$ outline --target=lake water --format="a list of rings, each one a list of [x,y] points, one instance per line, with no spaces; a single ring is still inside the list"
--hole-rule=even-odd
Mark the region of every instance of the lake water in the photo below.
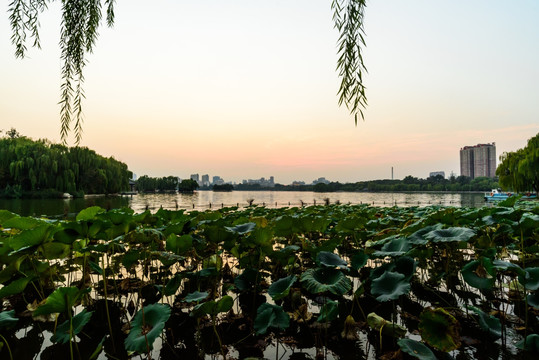
[[[437,205],[463,207],[480,207],[486,205],[483,193],[382,193],[348,192],[325,193],[280,191],[238,191],[226,192],[198,191],[192,194],[141,194],[132,196],[116,197],[89,197],[82,199],[0,199],[0,209],[5,209],[24,216],[34,216],[45,215],[50,216],[76,213],[87,207],[96,205],[108,209],[123,207],[129,207],[138,212],[148,209],[155,213],[160,207],[171,210],[177,209],[198,210],[216,209],[233,206],[246,207],[251,200],[254,205],[270,207],[283,207],[296,206],[323,205],[328,198],[331,204],[338,202],[342,204],[356,204],[367,203],[374,206],[387,207],[396,205],[401,207]]]

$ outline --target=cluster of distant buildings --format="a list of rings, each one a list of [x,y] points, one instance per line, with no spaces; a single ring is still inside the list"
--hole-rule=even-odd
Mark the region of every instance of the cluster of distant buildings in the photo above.
[[[460,149],[460,174],[471,178],[482,177],[495,177],[496,167],[496,147],[494,141],[493,143],[481,144],[470,146],[465,146]],[[215,185],[231,184],[236,186],[236,183],[226,182],[219,176],[213,176],[211,180],[209,175],[205,174],[201,176],[198,174],[191,174],[190,179],[196,181],[200,187],[209,187]],[[241,184],[246,185],[254,185],[258,184],[262,187],[271,188],[275,187],[275,183],[274,176],[271,176],[267,179],[263,177],[259,179],[252,179],[242,180]],[[312,181],[311,185],[322,184],[328,184],[331,182],[324,177],[320,177]],[[434,171],[429,173],[429,177],[441,176],[445,178],[445,171]],[[290,186],[298,186],[307,185],[305,181],[293,181]],[[455,176],[452,171],[451,176]]]
[[[496,175],[496,147],[494,141],[493,143],[481,144],[470,146],[465,146],[460,149],[460,175],[472,178],[473,179],[479,177],[487,177],[494,178]],[[445,171],[436,171],[428,173],[430,177],[434,177],[440,175],[445,178]]]
[[[190,179],[197,182],[200,187],[209,187],[215,185],[221,185],[225,184],[238,185],[234,182],[225,182],[225,180],[219,176],[213,176],[211,180],[208,174],[201,175],[197,174],[191,174]],[[246,179],[241,181],[241,184],[246,185],[259,185],[262,187],[271,188],[275,187],[275,180],[274,176],[271,176],[267,179],[263,177],[259,179]],[[320,177],[317,179],[313,180],[312,185],[315,185],[319,183],[329,184],[331,182],[324,177]],[[291,185],[294,186],[306,185],[305,181],[293,181]],[[180,181],[182,179],[177,179]]]

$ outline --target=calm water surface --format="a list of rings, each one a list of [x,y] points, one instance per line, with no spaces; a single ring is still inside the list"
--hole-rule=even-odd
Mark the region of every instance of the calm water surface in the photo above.
[[[132,196],[116,197],[92,197],[81,199],[18,199],[14,200],[0,199],[0,209],[5,209],[24,216],[55,215],[60,215],[76,213],[87,207],[96,205],[106,209],[129,207],[138,212],[148,209],[154,212],[161,207],[171,210],[177,209],[198,210],[216,209],[233,206],[246,207],[251,200],[253,204],[272,208],[279,207],[298,206],[321,205],[328,201],[333,204],[337,202],[344,204],[356,204],[367,203],[371,205],[383,207],[396,206],[400,207],[438,205],[463,207],[480,207],[486,205],[482,193],[373,193],[347,192],[325,193],[303,192],[269,191],[241,191],[225,192],[199,191],[193,194],[141,194]]]

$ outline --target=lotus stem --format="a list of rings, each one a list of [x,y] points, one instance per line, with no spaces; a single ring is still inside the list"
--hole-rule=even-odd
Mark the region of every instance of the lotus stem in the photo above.
[[[107,255],[103,255],[102,259],[103,273],[103,278],[104,290],[105,300],[104,298],[105,303],[105,307],[107,318],[108,325],[114,352],[116,352],[115,345],[112,328],[109,310],[108,305],[107,281],[104,256],[106,256]]]
[[[4,336],[3,337],[0,333],[0,336],[3,340],[6,345],[7,348],[9,353],[10,359],[11,360],[13,360],[13,358],[11,350],[9,345],[7,341]]]

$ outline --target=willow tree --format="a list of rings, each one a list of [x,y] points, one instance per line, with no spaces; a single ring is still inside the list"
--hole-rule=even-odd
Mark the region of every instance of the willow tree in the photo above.
[[[527,146],[514,152],[503,153],[500,157],[501,162],[497,168],[496,173],[499,177],[499,182],[503,189],[510,189],[517,192],[524,192],[532,190],[539,193],[539,133],[535,136],[528,140]]]
[[[106,24],[110,27],[114,22],[114,0],[12,0],[8,9],[12,32],[11,39],[15,49],[15,56],[21,58],[25,56],[28,41],[34,47],[40,48],[39,27],[39,17],[47,8],[47,4],[56,1],[61,1],[62,7],[60,46],[63,63],[61,74],[62,78],[60,106],[61,138],[65,144],[69,132],[73,130],[76,143],[79,144],[82,136],[82,101],[84,97],[83,83],[84,79],[83,71],[86,64],[87,54],[92,52],[98,36],[98,28],[101,26],[104,8],[106,13]],[[363,26],[363,17],[366,0],[332,0],[331,6],[335,28],[339,31],[337,71],[341,80],[338,96],[338,105],[345,105],[354,116],[357,125],[358,114],[363,118],[362,110],[367,104],[365,89],[362,76],[366,69],[363,63],[362,48],[365,44]]]

